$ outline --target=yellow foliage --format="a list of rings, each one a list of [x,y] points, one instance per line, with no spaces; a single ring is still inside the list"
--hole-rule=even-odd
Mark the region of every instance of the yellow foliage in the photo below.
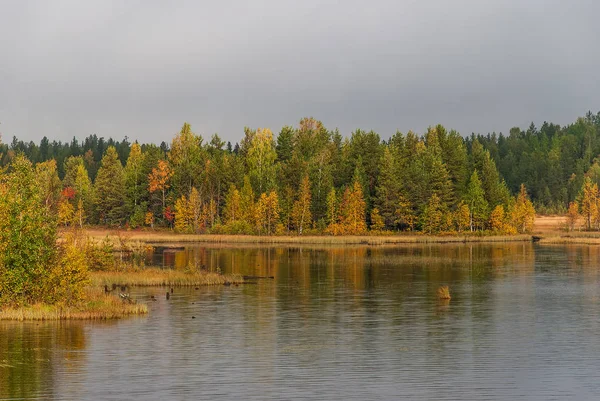
[[[380,231],[384,229],[385,227],[384,220],[382,216],[381,216],[378,208],[374,208],[371,212],[371,229],[375,231]]]
[[[75,213],[73,206],[67,199],[62,199],[58,205],[58,223],[65,226],[71,225],[74,221]]]
[[[470,218],[471,214],[468,205],[463,202],[461,202],[455,213],[455,220],[457,228],[459,232],[466,231],[470,228]]]
[[[504,232],[505,222],[505,213],[503,205],[498,205],[493,210],[490,215],[490,226],[493,231],[500,232]]]
[[[576,202],[571,202],[568,209],[566,219],[567,227],[569,231],[573,231],[580,217],[579,210],[579,204]]]
[[[515,230],[519,233],[529,233],[532,231],[535,217],[535,210],[532,203],[528,198],[525,186],[522,184],[515,203],[512,210],[510,221]]]

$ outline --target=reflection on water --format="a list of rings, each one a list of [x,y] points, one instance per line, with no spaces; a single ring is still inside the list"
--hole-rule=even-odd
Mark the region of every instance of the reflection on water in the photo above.
[[[164,288],[139,289],[132,295],[144,301],[154,294],[159,300],[151,303],[149,316],[104,323],[77,322],[45,323],[0,323],[0,398],[107,399],[362,399],[539,399],[596,399],[600,385],[600,324],[599,249],[595,247],[542,247],[525,244],[426,245],[394,247],[248,247],[188,246],[178,249],[158,248],[151,260],[167,268],[185,269],[189,265],[209,270],[273,277],[242,286],[176,289],[170,301],[164,300]],[[450,285],[452,301],[438,301],[434,295],[439,285]]]

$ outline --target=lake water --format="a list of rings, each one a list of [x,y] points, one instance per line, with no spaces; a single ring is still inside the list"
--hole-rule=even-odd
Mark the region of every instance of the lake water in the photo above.
[[[159,301],[149,303],[149,316],[106,322],[17,323],[0,321],[0,399],[129,400],[282,400],[286,399],[343,400],[431,399],[446,400],[526,399],[535,400],[598,399],[600,392],[600,248],[591,246],[542,246],[527,244],[428,245],[393,247],[245,247],[191,246],[178,250],[158,248],[152,260],[168,268],[184,268],[188,263],[209,270],[275,277],[247,285],[176,289],[170,300],[165,300],[165,288],[135,289],[131,295],[145,302],[154,294]],[[453,299],[439,302],[435,292],[440,285],[449,285]]]

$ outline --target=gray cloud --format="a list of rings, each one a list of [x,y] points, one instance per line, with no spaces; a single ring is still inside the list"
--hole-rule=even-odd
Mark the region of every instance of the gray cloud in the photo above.
[[[12,135],[36,142],[43,136],[65,140],[92,134],[157,142],[170,139],[184,121],[189,121],[196,132],[208,137],[216,131],[226,140],[239,141],[245,125],[279,130],[282,125],[296,124],[302,116],[313,116],[346,135],[356,128],[373,129],[387,138],[397,130],[422,132],[428,125],[440,123],[464,133],[507,132],[513,125],[527,126],[532,120],[539,123],[545,120],[566,124],[589,110],[600,109],[599,53],[595,50],[600,28],[593,19],[600,11],[600,3],[592,0],[559,1],[555,0],[494,0],[358,1],[308,0],[301,2],[284,0],[228,1],[147,1],[69,0],[55,1],[33,0],[18,2],[0,0],[0,130],[8,141]]]

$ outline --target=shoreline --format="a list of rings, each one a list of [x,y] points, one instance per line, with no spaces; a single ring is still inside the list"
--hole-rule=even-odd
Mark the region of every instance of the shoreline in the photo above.
[[[248,283],[242,276],[233,274],[223,274],[204,272],[190,273],[152,268],[133,271],[121,271],[89,272],[90,284],[86,289],[86,299],[79,305],[70,306],[38,304],[16,307],[11,306],[0,309],[0,321],[51,321],[74,320],[111,320],[144,315],[148,315],[148,304],[131,299],[128,294],[121,295],[121,286],[130,287],[195,287],[217,285],[236,285]]]
[[[84,230],[86,235],[95,240],[101,240],[107,237],[118,241],[139,242],[150,244],[173,243],[206,243],[229,244],[300,244],[343,245],[375,245],[398,244],[426,244],[502,242],[532,242],[532,235],[527,234],[509,235],[438,235],[440,236],[418,234],[386,235],[336,236],[325,235],[291,236],[226,235],[216,234],[186,234],[178,233],[168,230],[136,230],[89,228]]]

